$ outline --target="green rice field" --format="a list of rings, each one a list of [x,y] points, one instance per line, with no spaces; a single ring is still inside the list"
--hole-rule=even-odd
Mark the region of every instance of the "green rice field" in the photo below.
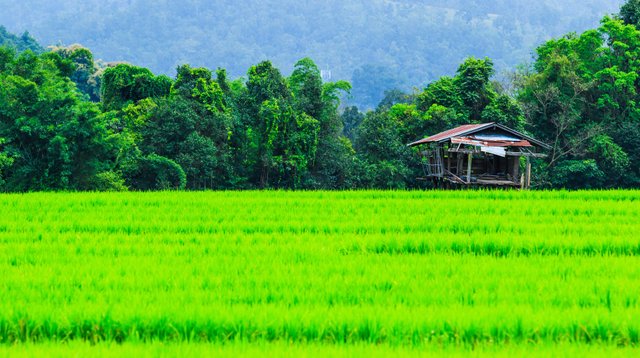
[[[49,193],[0,195],[0,355],[68,355],[73,351],[140,356],[146,348],[149,355],[248,355],[375,356],[482,352],[494,354],[567,352],[571,355],[637,355],[640,344],[640,191],[530,192],[504,191],[459,191],[251,192]]]

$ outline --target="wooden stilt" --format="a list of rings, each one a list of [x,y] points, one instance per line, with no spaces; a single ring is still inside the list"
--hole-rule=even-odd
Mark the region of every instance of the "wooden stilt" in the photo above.
[[[527,155],[526,160],[526,164],[525,183],[525,188],[528,189],[530,188],[531,184],[531,164],[530,159]]]
[[[472,166],[473,154],[469,152],[468,157],[467,176],[467,183],[470,184],[471,184],[471,174]]]

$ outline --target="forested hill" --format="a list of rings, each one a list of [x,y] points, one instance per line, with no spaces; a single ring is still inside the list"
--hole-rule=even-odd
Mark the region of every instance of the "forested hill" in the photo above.
[[[0,0],[0,23],[13,32],[30,31],[43,45],[80,43],[91,49],[96,57],[109,61],[125,61],[146,67],[156,72],[174,75],[176,66],[184,63],[211,68],[225,67],[232,77],[243,75],[251,65],[268,58],[288,74],[297,60],[306,56],[314,58],[320,67],[331,71],[333,79],[352,80],[356,97],[360,98],[362,104],[375,105],[382,87],[402,87],[421,86],[446,74],[451,75],[464,58],[471,56],[492,58],[498,70],[531,60],[531,50],[544,41],[566,33],[595,27],[604,14],[617,12],[623,0],[395,0],[330,0],[307,2],[295,0],[187,0],[181,1],[159,0],[66,0],[61,2],[45,0]],[[385,83],[366,83],[369,78],[378,78]]]
[[[18,36],[7,31],[6,28],[0,25],[0,46],[6,46],[20,52],[27,50],[30,50],[36,53],[39,53],[45,51],[42,47],[29,33],[25,31],[22,35]]]

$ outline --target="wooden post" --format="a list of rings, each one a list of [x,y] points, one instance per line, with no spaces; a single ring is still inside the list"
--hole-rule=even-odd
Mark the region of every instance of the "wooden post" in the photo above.
[[[511,173],[512,176],[514,181],[517,181],[519,178],[519,170],[520,164],[519,157],[513,156],[515,157],[511,157],[512,164]]]
[[[467,183],[470,184],[471,184],[471,175],[472,165],[473,155],[474,154],[470,153],[468,155],[467,179]]]
[[[526,168],[525,181],[525,185],[526,189],[529,189],[531,185],[531,164],[529,156],[527,156],[526,159]]]

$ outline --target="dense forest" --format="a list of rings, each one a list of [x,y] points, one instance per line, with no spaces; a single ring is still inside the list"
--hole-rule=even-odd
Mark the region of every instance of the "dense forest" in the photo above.
[[[347,101],[362,108],[375,108],[386,90],[397,88],[408,91],[414,86],[420,88],[444,75],[452,75],[459,63],[469,56],[492,58],[497,73],[530,60],[531,50],[544,41],[571,31],[581,32],[596,25],[602,15],[617,12],[622,0],[447,0],[349,0],[302,1],[294,0],[179,1],[157,0],[25,0],[17,1],[1,0],[0,22],[13,32],[29,31],[44,45],[67,45],[79,43],[91,49],[96,57],[108,61],[124,61],[148,68],[155,73],[175,76],[176,67],[187,62],[196,67],[226,68],[232,78],[244,75],[251,65],[268,59],[288,77],[298,59],[305,57],[313,58],[325,75],[324,80],[343,79],[350,81],[354,87]]]
[[[640,187],[640,77],[640,0],[628,0],[617,15],[604,17],[598,28],[553,39],[536,48],[534,63],[510,74],[509,81],[495,81],[496,65],[489,57],[469,57],[460,62],[453,76],[442,76],[415,93],[388,91],[375,110],[363,112],[352,105],[341,110],[341,98],[353,88],[347,81],[323,81],[320,68],[309,57],[296,61],[290,74],[285,76],[270,60],[250,66],[245,76],[233,80],[226,70],[180,65],[174,77],[154,73],[149,69],[125,63],[106,65],[95,60],[91,51],[81,46],[58,46],[42,53],[27,33],[18,37],[1,31],[0,66],[0,189],[4,191],[69,190],[245,189],[260,188],[311,189],[414,188],[422,185],[414,179],[421,175],[420,158],[406,143],[457,125],[494,121],[525,131],[553,146],[548,158],[537,163],[536,181],[539,187],[587,188]]]

